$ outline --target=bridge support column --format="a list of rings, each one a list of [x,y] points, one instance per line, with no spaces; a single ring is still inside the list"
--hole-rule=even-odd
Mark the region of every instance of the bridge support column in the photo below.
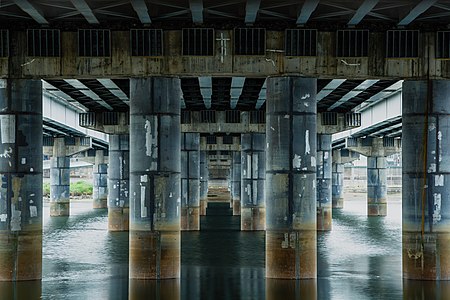
[[[266,207],[267,211],[266,220],[266,277],[271,278],[299,279],[316,278],[317,274],[316,255],[316,139],[317,128],[316,123],[316,79],[312,78],[292,77],[272,77],[267,79],[266,126]]]
[[[343,208],[344,199],[343,194],[343,189],[344,169],[344,165],[341,158],[341,150],[333,150],[332,155],[332,208],[339,208],[337,209]]]
[[[0,198],[0,281],[41,280],[42,276],[42,160],[43,155],[42,106],[42,85],[41,80],[20,80],[0,79],[0,173],[1,177]]]
[[[423,280],[450,280],[450,208],[449,204],[450,192],[450,153],[448,145],[450,138],[450,80],[431,80],[429,81],[407,81],[403,82],[402,127],[402,137],[403,141],[402,154],[402,188],[403,224],[402,228],[403,240],[403,275],[404,279]]]
[[[130,279],[154,279],[179,278],[180,274],[180,177],[180,150],[180,80],[176,78],[164,77],[151,77],[153,78],[131,79],[130,86],[131,100],[130,117],[130,140],[131,144],[130,163],[130,206],[131,210],[130,227]]]
[[[332,229],[332,184],[331,180],[332,174],[332,163],[331,134],[318,134],[317,139],[317,230],[324,231],[328,231]]]
[[[50,170],[50,216],[70,216],[70,157],[66,153],[65,137],[61,138],[54,138],[53,143],[53,155],[50,161],[51,165]]]
[[[181,138],[181,230],[190,231],[200,230],[200,200],[199,196],[200,190],[200,134],[198,133],[182,133]]]
[[[367,206],[368,216],[387,216],[387,188],[386,165],[386,156],[368,156],[367,159]]]
[[[265,172],[265,134],[251,133],[241,135],[242,158],[241,163],[242,172],[241,193],[242,197],[241,210],[241,230],[245,231],[254,230],[264,230],[266,213],[264,192]]]
[[[109,148],[108,191],[108,227],[109,231],[129,231],[129,172],[130,168],[129,155],[129,142],[130,136],[127,134],[109,134]]]
[[[233,204],[233,215],[241,215],[241,153],[238,151],[233,151],[232,154],[232,182],[231,193]],[[264,221],[265,223],[265,218]]]
[[[208,201],[207,197],[208,191],[208,167],[207,152],[205,151],[200,151],[200,215],[204,216],[205,214],[206,216],[207,201]]]
[[[104,150],[95,150],[95,162],[93,168],[93,208],[98,209],[107,208],[107,201],[108,191],[107,187],[108,181],[107,174],[108,166],[105,162],[104,157]]]

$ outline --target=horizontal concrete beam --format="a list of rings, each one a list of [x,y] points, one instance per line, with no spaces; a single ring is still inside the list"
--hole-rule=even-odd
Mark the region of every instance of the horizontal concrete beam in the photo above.
[[[361,125],[361,114],[357,113],[345,113],[327,112],[317,113],[317,134],[333,134],[360,127]]]
[[[401,152],[401,139],[387,138],[372,138],[346,138],[346,149],[359,153],[365,156],[387,156]]]
[[[76,154],[82,152],[86,151],[92,148],[92,137],[64,137],[65,141],[65,150],[66,156],[71,156]],[[53,137],[44,137],[44,142],[43,151],[44,155],[52,156],[54,151],[53,141]]]
[[[153,57],[143,57],[131,56],[130,41],[130,31],[115,31],[111,32],[111,56],[101,57],[78,57],[77,31],[61,31],[62,50],[61,57],[28,57],[26,44],[27,42],[26,31],[10,31],[10,49],[16,49],[10,57],[0,58],[0,78],[14,77],[19,78],[104,78],[153,76],[166,75],[189,76],[251,76],[260,77],[283,74],[300,74],[307,76],[326,78],[358,78],[362,79],[403,78],[450,78],[450,71],[447,60],[435,59],[435,51],[427,51],[423,49],[436,49],[436,32],[419,32],[419,40],[422,41],[416,58],[385,58],[385,50],[386,32],[370,32],[369,37],[368,57],[336,58],[336,32],[317,31],[317,56],[286,56],[284,52],[285,32],[266,30],[266,53],[262,55],[235,55],[231,43],[225,43],[226,52],[216,50],[213,56],[182,56],[182,30],[163,30],[163,56]],[[233,30],[215,29],[215,37],[233,38]],[[222,49],[221,40],[214,40],[215,49]]]

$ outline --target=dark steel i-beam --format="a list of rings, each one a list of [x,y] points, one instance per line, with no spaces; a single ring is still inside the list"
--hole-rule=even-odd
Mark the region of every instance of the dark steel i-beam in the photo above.
[[[180,274],[180,203],[181,199],[180,176],[181,167],[180,158],[181,147],[180,104],[180,79],[171,77],[153,77],[147,78],[131,79],[130,86],[130,140],[131,144],[130,155],[130,207],[131,211],[130,220],[130,270],[129,275],[131,279],[156,279],[179,278]]]
[[[404,279],[421,280],[450,280],[450,200],[450,150],[448,146],[450,138],[450,80],[433,80],[431,81],[404,81],[403,86],[402,121],[403,125],[402,144],[402,205],[403,275]]]
[[[317,83],[315,78],[291,77],[272,77],[267,79],[266,146],[266,277],[271,278],[298,279],[317,278],[316,252],[316,151],[317,120],[316,93]]]
[[[42,276],[42,212],[43,208],[42,183],[43,132],[42,125],[42,80],[22,80],[0,79],[0,119],[1,123],[0,140],[0,173],[2,181],[0,189],[0,281],[40,280]]]

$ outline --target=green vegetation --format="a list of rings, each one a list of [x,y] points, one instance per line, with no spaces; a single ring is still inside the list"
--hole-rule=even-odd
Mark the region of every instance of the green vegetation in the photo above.
[[[71,183],[70,188],[70,192],[72,196],[91,195],[92,195],[93,191],[93,187],[92,183],[84,181],[79,181],[77,182]],[[44,183],[43,186],[43,195],[49,197],[50,193],[50,183]]]

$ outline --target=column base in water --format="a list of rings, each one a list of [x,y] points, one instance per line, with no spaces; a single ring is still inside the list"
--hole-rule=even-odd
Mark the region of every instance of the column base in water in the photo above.
[[[205,216],[206,214],[206,209],[208,204],[207,199],[202,199],[204,200],[200,200],[200,214],[201,216]]]
[[[290,231],[282,231],[266,230],[266,278],[293,279],[311,279],[317,277],[316,248],[316,230]]]
[[[332,228],[332,215],[330,207],[317,207],[317,230],[320,231],[330,231]]]
[[[28,228],[27,231],[20,231],[5,233],[0,233],[0,281],[16,281],[37,280],[41,280],[42,276],[42,231],[40,230],[30,231]]]
[[[132,230],[130,233],[130,264],[129,279],[167,279],[180,277],[180,250],[181,240],[179,231],[144,231]]]
[[[196,231],[200,230],[200,216],[199,218],[200,208],[198,207],[184,207],[186,208],[181,208],[181,230],[186,231]]]
[[[386,216],[387,214],[387,204],[386,199],[378,199],[376,200],[372,199],[368,199],[367,210],[368,216]]]
[[[427,233],[426,232],[422,240],[421,232],[409,232],[403,231],[403,251],[402,255],[403,263],[403,279],[420,280],[450,280],[450,233]]]
[[[63,201],[65,202],[59,201],[61,202],[50,202],[50,216],[69,216],[70,214],[70,201]]]
[[[344,198],[333,198],[332,201],[332,208],[340,209],[344,207]]]
[[[265,230],[265,225],[266,211],[265,207],[245,207],[241,208],[241,230],[244,231],[254,231]]]
[[[236,216],[241,215],[241,208],[240,199],[234,199],[233,202],[233,215]]]
[[[100,209],[107,208],[107,199],[98,199],[93,201],[93,208],[96,209]]]
[[[108,230],[111,231],[128,231],[129,229],[129,208],[111,208],[111,206],[108,210]]]

